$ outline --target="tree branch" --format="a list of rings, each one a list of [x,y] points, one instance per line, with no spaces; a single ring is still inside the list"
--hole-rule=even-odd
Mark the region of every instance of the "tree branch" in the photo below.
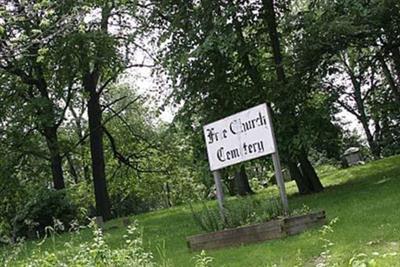
[[[357,117],[359,119],[362,117],[353,109],[346,103],[340,100],[337,100],[337,101],[341,107],[342,107],[350,113]]]
[[[135,100],[133,100],[128,103],[118,111],[114,114],[107,118],[103,121],[101,126],[98,127],[104,127],[108,122],[119,114],[121,113],[132,104],[133,104]],[[72,151],[81,144],[90,136],[90,132],[85,135],[74,145],[72,147],[70,150],[65,152],[61,157],[65,157],[66,154]]]
[[[60,125],[61,125],[64,120],[65,115],[67,110],[70,105],[70,103],[72,99],[72,89],[73,85],[71,83],[68,87],[67,95],[67,99],[65,101],[65,107],[64,107],[60,117],[58,121],[55,125],[57,129]]]

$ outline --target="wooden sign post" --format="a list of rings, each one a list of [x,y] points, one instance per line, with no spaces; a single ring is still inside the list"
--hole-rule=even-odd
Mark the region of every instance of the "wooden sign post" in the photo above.
[[[271,107],[267,106],[267,113],[271,129],[272,137],[276,151],[272,154],[272,158],[275,172],[275,175],[280,194],[281,199],[284,212],[285,215],[288,215],[289,213],[288,201],[284,182],[282,171],[277,144],[275,134],[273,128],[272,118],[270,108]]]
[[[213,173],[216,189],[216,194],[219,208],[220,214],[222,221],[226,220],[225,219],[223,201],[224,201],[223,186],[222,188],[221,174],[219,170],[214,170]]]
[[[225,167],[267,155],[272,154],[276,178],[280,193],[284,213],[288,215],[288,204],[276,141],[272,125],[272,121],[269,109],[266,104],[262,104],[249,109],[204,126],[203,130],[206,141],[208,158],[209,159],[210,169],[213,173],[216,187],[218,203],[223,220],[224,218],[222,182],[219,170]]]

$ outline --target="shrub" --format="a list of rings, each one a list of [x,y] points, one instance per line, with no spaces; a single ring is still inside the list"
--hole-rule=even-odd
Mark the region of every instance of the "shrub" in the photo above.
[[[214,258],[207,256],[204,250],[202,250],[201,253],[193,257],[192,260],[194,260],[195,264],[195,267],[206,267],[211,266],[212,262],[213,262]]]
[[[128,216],[134,214],[139,214],[147,212],[155,208],[155,204],[147,200],[147,201],[141,198],[132,192],[126,195],[118,194],[114,194],[110,195],[110,199],[112,204],[113,209],[112,211],[114,217],[121,217]]]
[[[266,200],[261,200],[249,197],[244,197],[236,200],[224,203],[224,219],[222,220],[220,212],[218,208],[214,207],[211,208],[204,203],[202,205],[202,209],[199,211],[195,211],[191,205],[192,214],[195,221],[204,231],[211,232],[246,225],[257,223],[265,222],[283,215],[283,209],[279,200],[273,198]]]
[[[26,204],[22,210],[16,215],[13,221],[13,238],[20,237],[28,237],[43,236],[47,226],[52,226],[55,220],[58,222],[58,226],[56,230],[60,231],[69,230],[64,226],[66,226],[77,217],[77,208],[69,199],[65,190],[60,190],[44,189],[37,192],[36,196]]]
[[[31,257],[25,262],[18,261],[18,256],[24,252],[24,242],[18,244],[14,247],[23,249],[13,249],[13,253],[6,256],[4,262],[4,266],[29,266],[33,267],[50,266],[69,266],[73,267],[90,266],[129,266],[148,267],[155,266],[152,254],[145,251],[143,247],[143,243],[137,222],[136,221],[128,227],[127,232],[124,236],[124,244],[122,248],[113,249],[105,242],[102,230],[92,221],[89,225],[93,233],[93,238],[88,242],[82,243],[77,247],[72,240],[64,244],[64,249],[56,251],[54,250],[41,250],[41,245],[44,241],[38,244]],[[74,233],[73,237],[79,233]],[[53,244],[56,241],[52,239]]]

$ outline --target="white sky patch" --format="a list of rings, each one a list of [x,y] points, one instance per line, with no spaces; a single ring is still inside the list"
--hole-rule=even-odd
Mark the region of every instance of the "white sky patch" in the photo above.
[[[138,68],[133,68],[127,71],[120,83],[126,83],[131,85],[135,88],[137,88],[137,93],[142,96],[149,96],[151,100],[147,104],[152,108],[160,109],[163,102],[163,98],[158,91],[156,82],[155,77],[153,77],[151,68],[143,67]],[[169,105],[167,105],[161,113],[160,118],[162,121],[170,123],[173,120],[176,109]]]
[[[364,140],[366,140],[366,136],[362,126],[355,116],[344,109],[341,109],[341,111],[335,115],[336,118],[344,124],[342,125],[346,130],[353,131],[355,130],[363,139]]]
[[[349,75],[346,71],[345,66],[341,63],[336,63],[335,67],[340,70],[339,72],[329,75],[325,78],[323,82],[336,88],[332,90],[341,90],[339,100],[347,105],[352,108],[355,112],[359,114],[355,100],[354,91],[354,86],[351,81]],[[343,127],[348,130],[353,131],[355,130],[361,137],[365,142],[366,136],[365,132],[361,123],[356,116],[337,103],[335,104],[340,107],[340,112],[335,115],[338,120],[343,123]],[[367,82],[362,84],[361,85],[361,93],[363,98],[366,94],[367,89],[368,90],[371,85]],[[374,133],[374,124],[372,120],[368,122],[371,133]]]

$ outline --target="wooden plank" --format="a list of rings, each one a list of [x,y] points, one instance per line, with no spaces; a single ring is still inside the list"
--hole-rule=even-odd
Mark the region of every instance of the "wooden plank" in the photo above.
[[[197,242],[201,242],[210,240],[214,239],[218,239],[242,233],[265,231],[269,229],[273,229],[278,226],[279,227],[281,227],[283,221],[279,220],[273,220],[271,221],[259,224],[239,227],[238,228],[228,229],[215,232],[197,235],[191,236],[186,239],[190,240],[194,240]]]
[[[319,212],[303,215],[290,217],[284,219],[284,231],[289,235],[294,235],[302,232],[306,230],[314,227],[324,225],[326,216],[324,210]]]
[[[325,222],[325,212],[323,211],[313,213],[304,215],[294,216],[282,219],[274,220],[259,224],[240,227],[211,233],[203,234],[187,237],[187,243],[189,248],[194,251],[196,250],[220,248],[230,246],[260,242],[268,240],[282,238],[288,235],[292,235],[300,233],[312,227],[323,225]]]
[[[193,243],[202,244],[212,242],[224,242],[228,243],[232,241],[233,242],[240,243],[243,241],[250,240],[267,239],[265,238],[270,239],[276,236],[277,235],[281,235],[282,232],[283,234],[282,228],[279,224],[275,227],[266,229],[259,229],[256,231],[252,231],[252,229],[243,229],[234,233],[232,233],[229,235],[218,236],[214,236],[206,240],[193,240],[192,239]]]
[[[287,234],[288,235],[294,235],[298,234],[307,230],[315,227],[324,225],[325,224],[324,221],[320,220],[318,221],[301,224],[296,225],[286,228],[285,231]]]
[[[266,223],[230,229],[212,233],[188,237],[187,241],[189,246],[193,250],[208,249],[213,248],[217,248],[229,246],[238,245],[257,242],[279,238],[285,234],[282,230],[282,220],[274,220]]]
[[[300,223],[304,221],[308,221],[313,220],[320,218],[325,218],[325,212],[323,211],[320,211],[312,213],[303,215],[298,215],[289,217],[282,219],[286,222],[284,223],[291,223],[295,222],[296,223]]]
[[[320,216],[320,214],[311,214],[307,216],[300,216],[302,217],[284,219],[284,223],[285,227],[289,227],[293,226],[306,224],[318,221],[325,218],[324,216]]]

